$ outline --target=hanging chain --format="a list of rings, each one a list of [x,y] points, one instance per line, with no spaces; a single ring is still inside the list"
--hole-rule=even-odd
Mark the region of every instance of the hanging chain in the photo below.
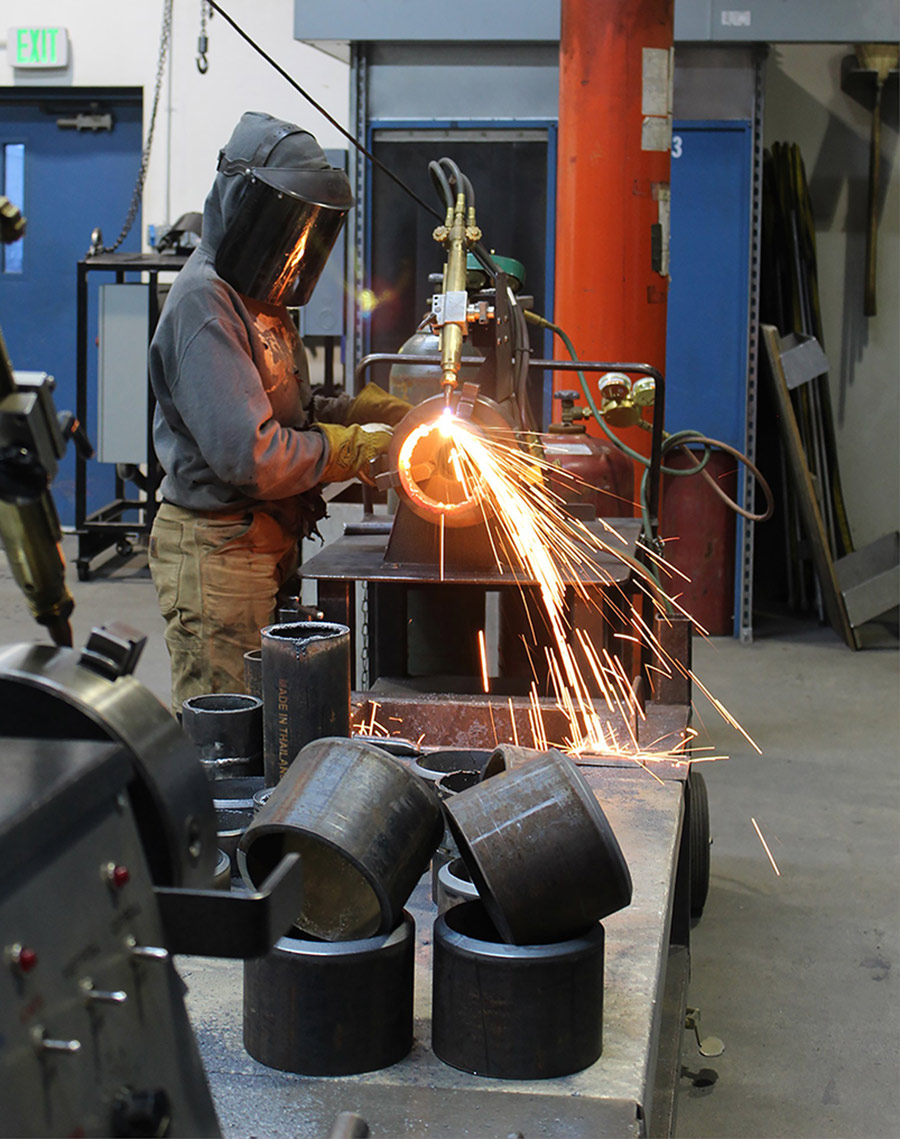
[[[359,684],[362,691],[368,690],[371,682],[369,672],[370,661],[369,656],[369,590],[367,582],[361,582],[362,589],[361,612],[360,647],[359,651],[360,675]]]
[[[171,34],[173,0],[163,0],[163,16],[153,102],[146,142],[143,150],[140,168],[127,215],[120,234],[112,246],[92,245],[91,253],[111,253],[116,251],[129,233],[139,210],[152,147],[153,137],[166,61]]]
[[[207,0],[201,0],[200,9],[200,33],[198,39],[198,52],[196,63],[199,72],[204,75],[208,71],[209,65],[207,57],[208,49],[207,20],[212,17],[212,11]]]

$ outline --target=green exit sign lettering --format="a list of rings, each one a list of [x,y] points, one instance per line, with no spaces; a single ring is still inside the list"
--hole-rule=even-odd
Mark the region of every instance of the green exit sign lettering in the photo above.
[[[9,29],[7,40],[7,52],[10,65],[15,68],[64,68],[68,62],[68,42],[67,29],[63,27],[17,27]]]

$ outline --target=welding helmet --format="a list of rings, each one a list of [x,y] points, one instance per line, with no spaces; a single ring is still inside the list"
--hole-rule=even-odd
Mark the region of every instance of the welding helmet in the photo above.
[[[220,152],[218,164],[219,177],[241,179],[241,192],[236,196],[229,186],[226,227],[215,254],[215,271],[242,295],[271,304],[301,306],[307,304],[354,201],[346,174],[330,164],[313,136],[297,126],[251,111],[243,116],[227,147]]]

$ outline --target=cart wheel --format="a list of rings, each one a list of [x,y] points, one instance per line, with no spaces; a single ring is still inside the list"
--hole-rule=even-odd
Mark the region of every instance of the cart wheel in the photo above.
[[[86,582],[90,580],[90,565],[88,561],[84,559],[79,559],[76,563],[77,578],[81,582]]]
[[[116,548],[117,554],[122,557],[129,557],[133,552],[133,546],[130,540],[126,538],[121,538],[117,541]]]
[[[703,776],[696,771],[692,771],[687,783],[689,800],[689,837],[690,859],[691,916],[696,919],[701,918],[708,894],[710,877],[710,839],[708,796],[706,784]]]

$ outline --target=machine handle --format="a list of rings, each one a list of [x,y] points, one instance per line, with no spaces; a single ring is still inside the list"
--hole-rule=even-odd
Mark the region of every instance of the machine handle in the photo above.
[[[263,956],[292,925],[300,909],[302,898],[302,868],[300,855],[294,852],[285,855],[256,893],[155,887],[166,945],[171,953],[243,959]]]
[[[146,636],[122,622],[111,622],[106,626],[93,627],[78,662],[110,680],[115,680],[122,676],[130,675],[136,666],[147,640]]]

